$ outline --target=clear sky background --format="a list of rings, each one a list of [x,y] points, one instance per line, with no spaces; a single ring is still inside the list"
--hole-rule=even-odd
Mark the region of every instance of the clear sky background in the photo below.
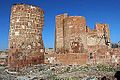
[[[0,50],[3,50],[8,48],[8,37],[9,33],[10,17],[10,13],[11,7],[13,4],[20,3],[30,4],[38,6],[44,10],[45,14],[45,21],[43,31],[43,38],[44,44],[46,48],[50,48],[54,47],[55,23],[55,16],[59,14],[65,13],[69,13],[69,15],[84,16],[86,18],[87,24],[91,28],[93,29],[96,22],[97,23],[105,23],[109,24],[111,36],[111,42],[115,43],[116,42],[120,41],[120,0],[0,0]]]

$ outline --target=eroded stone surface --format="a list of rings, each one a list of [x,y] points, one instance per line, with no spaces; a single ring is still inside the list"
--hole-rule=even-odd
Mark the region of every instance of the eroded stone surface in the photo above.
[[[101,24],[97,23],[94,30],[92,30],[86,25],[86,21],[84,17],[82,16],[68,16],[68,14],[64,13],[66,14],[57,15],[56,18],[56,32],[55,45],[55,49],[57,53],[70,53],[68,52],[77,53],[82,53],[86,51],[84,50],[90,51],[87,49],[92,49],[92,51],[99,49],[101,47],[107,46],[106,45],[110,47],[110,35],[109,28],[107,24]],[[94,47],[94,49],[92,48],[90,47]]]
[[[44,47],[42,37],[42,29],[44,22],[44,14],[43,10],[38,7],[30,5],[20,4],[15,4],[17,5],[13,5],[11,11],[10,25],[9,40],[9,49],[10,47],[9,56],[9,65],[13,67],[14,66],[20,67],[20,64],[22,68],[22,65],[34,64],[33,63],[35,64],[38,63],[43,63],[44,59]],[[35,58],[36,56],[36,60]]]

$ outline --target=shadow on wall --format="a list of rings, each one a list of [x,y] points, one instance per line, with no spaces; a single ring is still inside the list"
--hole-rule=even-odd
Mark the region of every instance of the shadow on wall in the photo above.
[[[114,76],[117,80],[120,80],[120,71],[117,71]]]

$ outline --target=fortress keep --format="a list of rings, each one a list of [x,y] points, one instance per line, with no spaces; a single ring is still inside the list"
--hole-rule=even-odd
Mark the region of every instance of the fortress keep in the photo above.
[[[8,58],[8,62],[9,66],[14,67],[20,67],[30,64],[28,65],[32,64],[43,63],[44,61],[44,47],[42,37],[42,29],[44,22],[44,14],[43,10],[36,6],[21,4],[16,4],[12,6],[11,12],[10,23],[9,40],[9,49],[10,49]]]
[[[65,14],[57,15],[56,18],[56,26],[55,43],[55,49],[56,53],[83,53],[87,51],[88,53],[88,51],[92,51],[96,50],[100,48],[106,47],[110,47],[110,33],[109,28],[107,24],[101,24],[99,23],[95,24],[95,28],[94,30],[90,29],[91,28],[87,26],[85,18],[82,16],[69,16],[66,12]]]

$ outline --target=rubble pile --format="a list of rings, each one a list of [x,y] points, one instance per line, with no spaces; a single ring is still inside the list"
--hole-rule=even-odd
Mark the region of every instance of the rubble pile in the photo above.
[[[40,64],[39,65],[35,65],[30,67],[28,67],[21,69],[18,73],[20,74],[16,75],[13,75],[12,78],[14,77],[15,78],[14,80],[24,79],[27,80],[36,78],[38,80],[42,79],[45,80],[55,80],[64,79],[71,80],[71,79],[75,80],[73,79],[78,80],[85,80],[92,79],[99,80],[103,77],[105,76],[111,80],[115,79],[114,78],[114,76],[115,72],[120,70],[120,67],[111,67],[103,65],[94,65],[96,66],[89,65],[85,65],[81,66],[77,65],[63,65],[65,66],[58,64],[54,65],[50,65]]]
[[[6,66],[7,65],[8,53],[7,51],[0,51],[0,65],[2,66]]]

